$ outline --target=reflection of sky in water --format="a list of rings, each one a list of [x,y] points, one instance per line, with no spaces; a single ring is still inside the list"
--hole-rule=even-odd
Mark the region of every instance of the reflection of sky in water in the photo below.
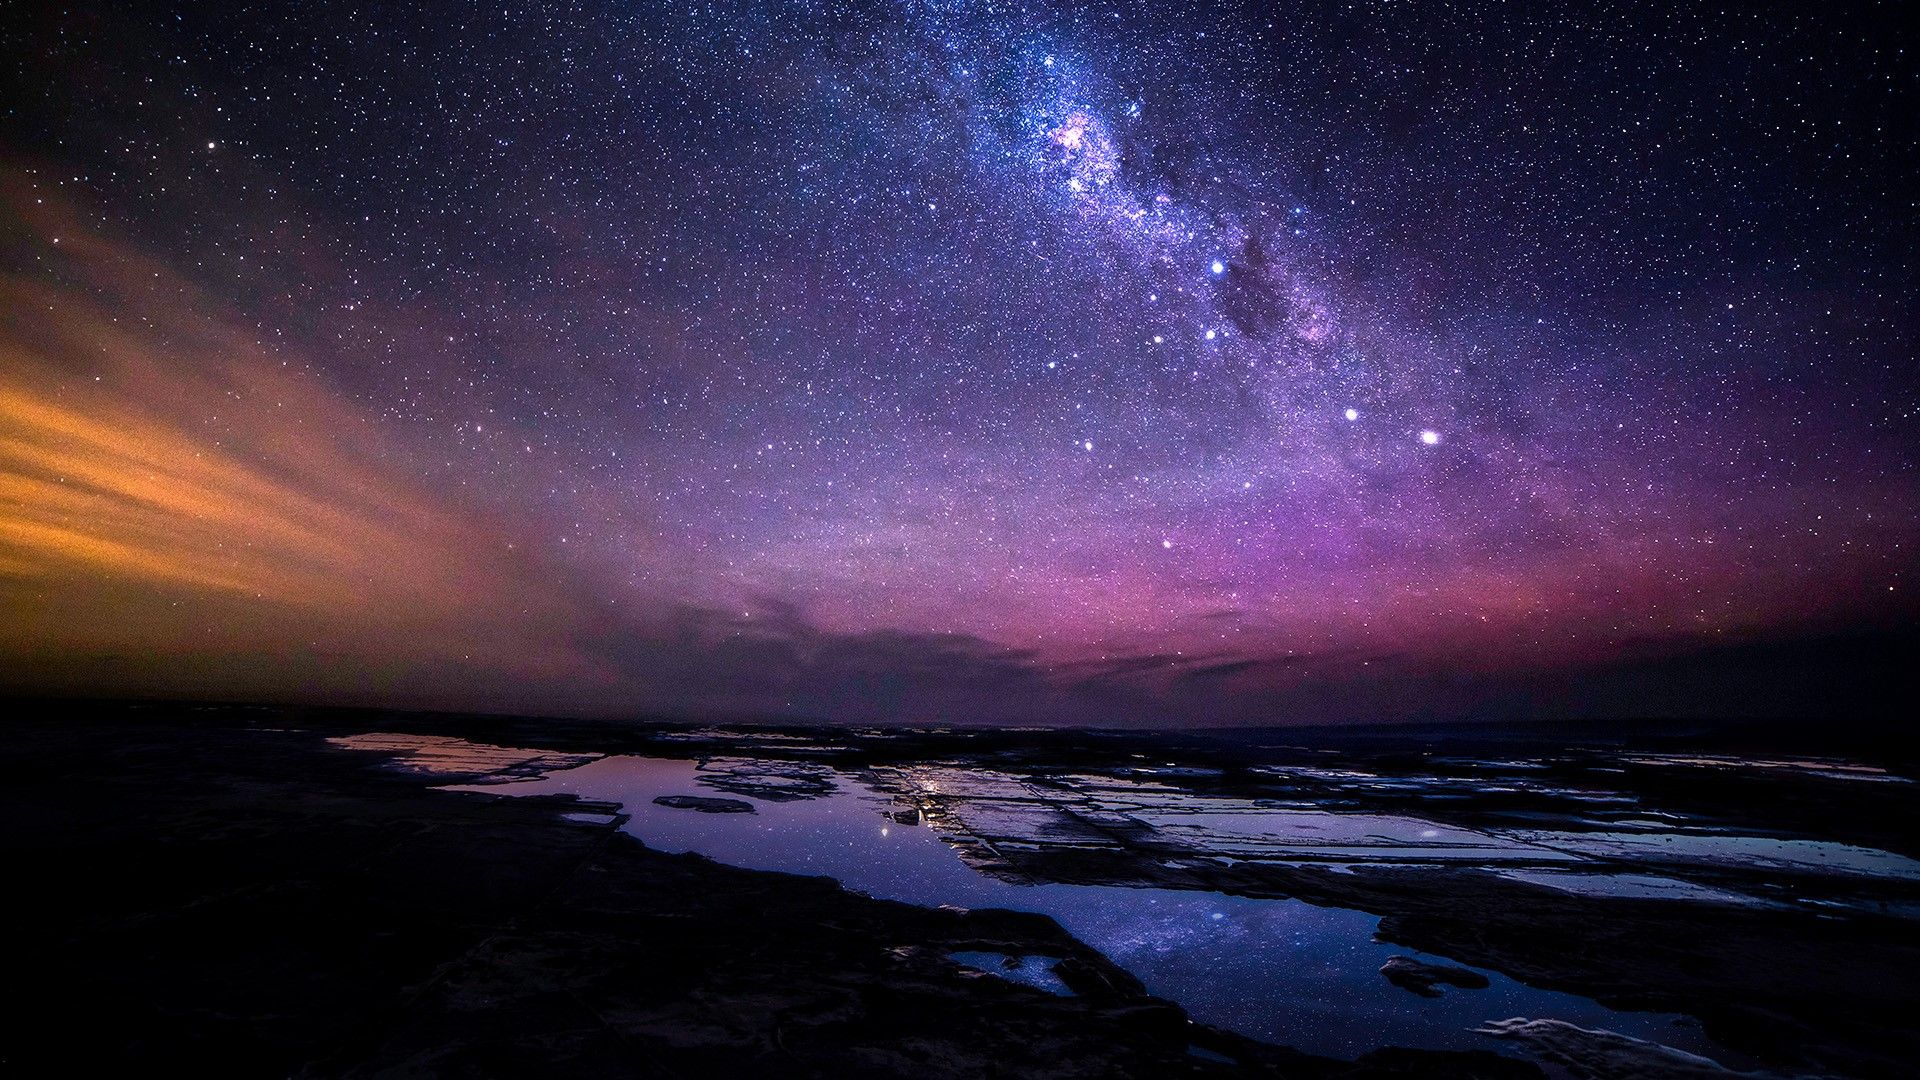
[[[957,951],[950,954],[950,958],[965,966],[1062,996],[1073,996],[1074,992],[1052,968],[1053,958],[1033,956],[1019,956],[987,951]]]
[[[521,794],[564,792],[621,803],[632,816],[625,829],[659,851],[696,851],[734,866],[832,877],[861,893],[919,904],[1009,908],[1047,913],[1077,937],[1142,979],[1150,991],[1181,1004],[1198,1020],[1307,1051],[1349,1057],[1386,1044],[1431,1048],[1501,1048],[1471,1030],[1483,1022],[1517,1016],[1563,1020],[1699,1051],[1713,1048],[1693,1024],[1668,1015],[1615,1012],[1580,997],[1534,989],[1488,971],[1492,986],[1483,990],[1450,989],[1439,999],[1420,998],[1387,982],[1377,969],[1393,954],[1440,959],[1371,940],[1378,919],[1359,911],[1316,907],[1297,900],[1259,900],[1193,891],[1065,885],[1016,886],[975,872],[928,829],[896,823],[881,815],[891,804],[841,773],[838,795],[793,803],[754,800],[758,814],[709,814],[655,806],[655,796],[704,793],[692,762],[615,756],[524,783],[480,790]]]

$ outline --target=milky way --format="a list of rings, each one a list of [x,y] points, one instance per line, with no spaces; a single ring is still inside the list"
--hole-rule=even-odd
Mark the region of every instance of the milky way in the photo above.
[[[1871,19],[1627,6],[873,4],[722,4],[395,9],[319,4],[281,12],[201,6],[44,15],[8,33],[5,478],[0,555],[20,683],[625,711],[800,714],[865,719],[1229,722],[1449,714],[1602,665],[1787,639],[1909,626],[1916,509],[1912,52]]]

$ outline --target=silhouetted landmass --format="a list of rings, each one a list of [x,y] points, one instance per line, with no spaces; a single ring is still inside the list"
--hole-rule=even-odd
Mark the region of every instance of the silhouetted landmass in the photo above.
[[[618,806],[548,797],[428,792],[450,780],[530,777],[611,753],[699,760],[699,783],[729,797],[678,796],[698,804],[823,799],[848,775],[893,800],[886,820],[934,828],[976,871],[1018,882],[1145,887],[1300,900],[1377,914],[1381,940],[1614,1007],[1695,1016],[1716,1041],[1769,1068],[1897,1077],[1920,1052],[1909,1018],[1920,1005],[1920,887],[1902,867],[1919,853],[1920,788],[1904,748],[1847,733],[1851,759],[1808,757],[1808,733],[1750,724],[1434,726],[1171,733],[659,724],[287,707],[29,702],[7,726],[9,853],[31,930],[17,960],[32,995],[24,1030],[65,1030],[92,1019],[87,1041],[6,1050],[13,1063],[109,1064],[243,1074],[370,1075],[387,1069],[459,1075],[1056,1075],[1067,1060],[1083,1075],[1528,1076],[1532,1065],[1491,1054],[1381,1049],[1352,1064],[1287,1050],[1198,1024],[1042,915],[919,908],[848,893],[829,880],[736,869],[693,855],[662,855],[619,831]],[[1296,845],[1281,830],[1237,836],[1157,828],[1138,808],[1140,790],[1209,813],[1309,813],[1356,824],[1351,842]],[[1518,1019],[1487,1033],[1549,1061],[1656,1076],[1666,1048]],[[970,972],[953,953],[1048,957],[1068,996]],[[1416,992],[1473,993],[1474,971],[1412,959],[1383,975]],[[1758,863],[1722,850],[1743,836],[1777,845]],[[1406,821],[1432,825],[1435,841],[1391,834]],[[433,774],[411,773],[406,747],[433,758]]]
[[[8,964],[18,1000],[0,1063],[15,1075],[82,1075],[124,1069],[157,1076],[1046,1076],[1135,1077],[1179,1075],[1529,1077],[1536,1069],[1489,1053],[1384,1052],[1354,1064],[1289,1052],[1197,1025],[1041,915],[921,908],[849,894],[830,880],[737,870],[698,856],[655,853],[609,825],[566,820],[559,811],[606,810],[572,800],[427,794],[424,780],[327,747],[328,724],[274,710],[38,708],[5,724],[7,852],[19,933]],[[969,972],[946,954],[977,949],[1052,956],[1077,994],[1064,998]]]

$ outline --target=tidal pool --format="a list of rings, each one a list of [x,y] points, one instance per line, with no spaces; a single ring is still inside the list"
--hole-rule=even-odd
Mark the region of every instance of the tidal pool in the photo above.
[[[1453,961],[1372,940],[1379,919],[1360,911],[1197,891],[1009,882],[977,872],[931,830],[890,817],[900,806],[845,772],[833,772],[833,792],[809,798],[751,797],[756,813],[711,814],[656,805],[655,797],[711,793],[694,761],[615,755],[507,785],[462,785],[459,789],[512,795],[565,793],[620,804],[629,816],[623,828],[657,851],[698,853],[743,868],[832,877],[849,889],[880,898],[931,906],[996,907],[1044,913],[1135,976],[1155,995],[1177,1002],[1199,1021],[1308,1052],[1347,1057],[1389,1045],[1436,1049],[1505,1048],[1474,1029],[1489,1022],[1519,1017],[1562,1021],[1726,1059],[1692,1020],[1668,1014],[1619,1012],[1582,997],[1532,988],[1484,968],[1490,987],[1477,990],[1449,989],[1438,998],[1422,998],[1389,983],[1378,969],[1395,954],[1441,963]],[[1049,988],[1044,958],[1028,958],[1017,980]],[[961,957],[959,961],[992,972],[985,958]]]

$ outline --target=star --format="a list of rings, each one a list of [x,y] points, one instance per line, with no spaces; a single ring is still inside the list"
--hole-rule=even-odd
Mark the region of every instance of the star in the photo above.
[[[802,712],[766,687],[818,689],[821,708],[874,717],[889,679],[751,672],[660,631],[680,618],[788,627],[800,641],[892,642],[907,684],[962,636],[1000,685],[1050,665],[1220,650],[1223,609],[1235,611],[1229,662],[1358,655],[1441,673],[1465,656],[1489,681],[1606,662],[1622,641],[1743,643],[1795,627],[1911,624],[1914,589],[1884,590],[1920,547],[1920,451],[1906,434],[1920,398],[1908,253],[1892,223],[1911,218],[1912,140],[1885,118],[1917,111],[1896,49],[1844,5],[1773,5],[1732,24],[1697,4],[1609,11],[1606,30],[1505,4],[1460,21],[1434,5],[1394,5],[1375,34],[1354,34],[1341,5],[1297,6],[1282,23],[1250,4],[1120,5],[1091,16],[1060,0],[892,4],[883,19],[783,4],[779,20],[689,16],[670,5],[542,5],[535,19],[477,6],[444,28],[447,48],[411,51],[412,26],[331,20],[324,5],[171,19],[124,6],[24,32],[46,75],[0,130],[15,243],[0,338],[0,447],[26,445],[21,418],[74,410],[106,433],[175,426],[165,469],[120,453],[93,464],[52,436],[20,498],[0,501],[0,560],[20,580],[76,582],[72,609],[35,612],[34,627],[79,626],[72,655],[133,656],[128,627],[196,626],[193,669],[227,673],[322,640],[408,644],[460,656],[472,640],[602,641],[607,603],[689,680],[674,706]],[[424,570],[446,609],[373,611],[375,578],[313,523],[466,521],[477,551],[514,550],[512,572],[392,544],[373,564]],[[1207,699],[1141,691],[1127,720],[1270,716],[1305,663],[1254,679],[1205,680]],[[196,460],[294,489],[235,508],[208,497],[129,501]],[[275,624],[244,641],[219,592],[258,596],[290,581],[301,567],[304,639]],[[558,658],[524,677],[529,703],[581,704]],[[664,681],[632,666],[608,672],[608,690],[654,706]],[[996,699],[994,720],[1078,714],[1059,697]],[[168,611],[148,611],[128,568],[173,572]],[[482,587],[555,560],[582,579]],[[394,669],[390,655],[342,658],[352,677]],[[1183,555],[1139,567],[1142,541]],[[469,695],[487,679],[422,676]],[[358,56],[377,63],[366,78],[335,77]]]

